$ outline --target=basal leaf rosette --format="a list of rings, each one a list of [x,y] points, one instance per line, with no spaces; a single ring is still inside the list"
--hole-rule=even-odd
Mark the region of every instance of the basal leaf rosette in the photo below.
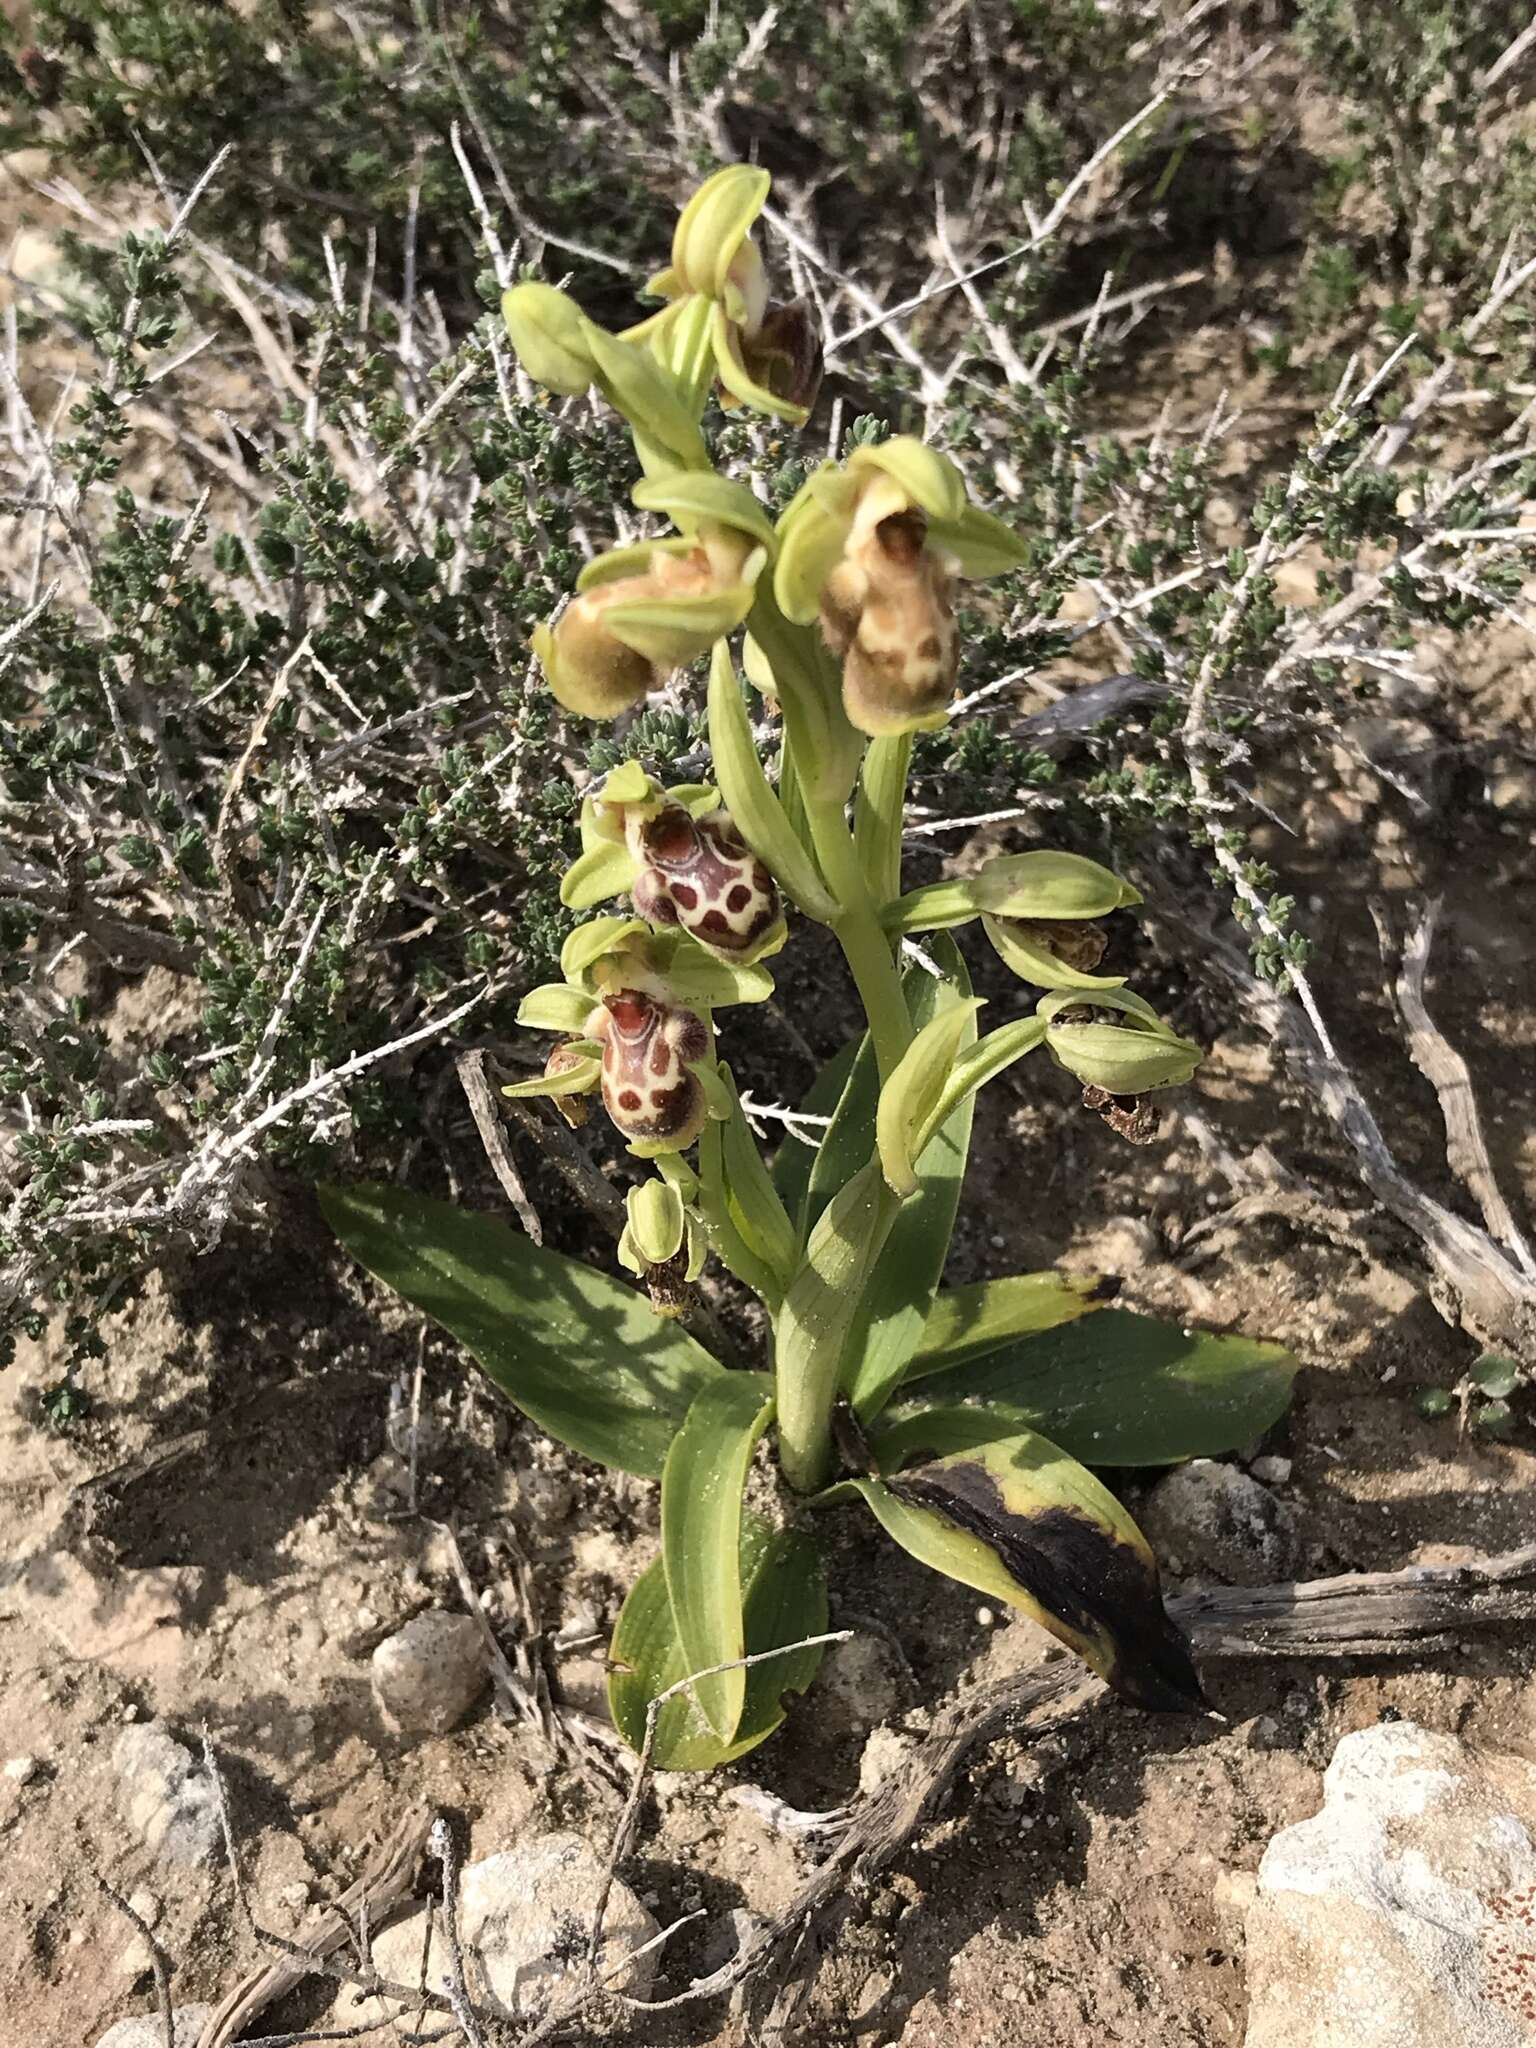
[[[826,645],[842,660],[842,696],[848,719],[860,732],[879,738],[942,725],[957,686],[959,647],[952,597],[955,577],[985,578],[1018,566],[1027,558],[1023,546],[1002,522],[968,502],[963,477],[948,457],[907,435],[855,451],[842,468],[828,462],[809,478],[781,518],[774,588],[779,608],[797,624],[819,619]]]
[[[710,472],[677,470],[646,480],[633,494],[643,510],[667,511],[681,530],[679,535],[609,551],[589,563],[578,580],[576,597],[554,624],[535,627],[531,642],[559,703],[577,715],[607,720],[631,709],[678,668],[704,654],[745,619],[753,603],[757,580],[771,558],[776,538],[767,516],[748,490]]]

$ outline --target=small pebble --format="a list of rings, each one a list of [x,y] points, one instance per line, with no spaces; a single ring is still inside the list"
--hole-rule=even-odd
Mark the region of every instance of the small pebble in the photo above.
[[[32,1756],[19,1756],[7,1760],[3,1768],[5,1777],[22,1787],[30,1783],[39,1775],[42,1767],[39,1760]]]

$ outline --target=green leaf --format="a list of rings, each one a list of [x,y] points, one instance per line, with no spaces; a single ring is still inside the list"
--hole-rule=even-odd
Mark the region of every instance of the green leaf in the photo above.
[[[711,1670],[746,1655],[739,1553],[743,1494],[755,1447],[773,1412],[760,1375],[728,1373],[701,1388],[668,1452],[662,1478],[661,1507],[662,1556],[675,1628],[688,1672],[703,1673],[694,1689],[700,1708],[721,1742],[729,1744],[735,1734],[745,1702],[745,1669]]]
[[[903,1377],[908,1381],[953,1368],[1021,1339],[1066,1324],[1102,1308],[1118,1292],[1119,1280],[1102,1274],[1079,1275],[1051,1270],[984,1281],[939,1293],[924,1324],[920,1343]]]
[[[1121,1505],[1084,1467],[1038,1433],[1028,1432],[942,1455],[888,1481],[863,1479],[851,1482],[898,1544],[931,1568],[1023,1611],[1072,1649],[1111,1686],[1138,1705],[1161,1711],[1197,1710],[1204,1700],[1187,1644],[1164,1611],[1155,1561],[1143,1535]]]
[[[722,641],[712,655],[708,696],[710,737],[714,769],[727,810],[749,847],[761,859],[784,890],[805,914],[825,923],[837,915],[837,904],[825,887],[810,856],[801,843],[763,769],[728,649]]]
[[[675,1324],[655,1318],[643,1297],[611,1275],[532,1243],[500,1221],[391,1186],[356,1184],[321,1188],[321,1209],[342,1243],[368,1270],[460,1341],[504,1393],[548,1433],[594,1461],[645,1477],[660,1477],[668,1448],[700,1390],[725,1378],[725,1369]]]
[[[792,1134],[786,1136],[777,1153],[772,1168],[772,1178],[789,1214],[795,1220],[801,1243],[805,1235],[805,1212],[813,1172],[823,1146],[807,1143]],[[800,1108],[813,1117],[831,1116],[837,1109],[862,1044],[854,1039],[843,1046],[822,1068]],[[807,1129],[819,1132],[829,1130],[830,1126],[807,1125]],[[871,1058],[868,1070],[873,1081],[874,1070]]]
[[[1283,1346],[1258,1340],[1190,1331],[1132,1311],[1105,1309],[1056,1329],[1001,1346],[976,1360],[922,1381],[922,1406],[946,1406],[967,1401],[1006,1405],[1084,1463],[1100,1466],[1167,1464],[1198,1456],[1215,1456],[1251,1441],[1278,1420],[1288,1407],[1297,1361]]]
[[[842,1383],[863,1420],[879,1412],[919,1341],[946,1259],[968,1155],[974,1098],[966,1097],[928,1144],[917,1163],[917,1191],[900,1207],[848,1326]],[[806,1240],[833,1196],[867,1163],[873,1144],[879,1085],[874,1052],[866,1037],[850,1060],[846,1047],[834,1066],[847,1073],[822,1145],[809,1159],[801,1231]],[[971,995],[963,958],[950,941],[940,938],[929,950],[946,975],[942,981],[921,968],[911,969],[903,984],[912,1022],[919,1031],[947,1004],[961,1004]],[[824,1114],[837,1077],[830,1066],[818,1081],[810,1102]]]
[[[749,1655],[786,1646],[826,1632],[826,1591],[820,1558],[813,1540],[801,1531],[775,1528],[750,1512],[743,1520],[739,1552],[745,1636]],[[733,1740],[722,1744],[689,1691],[669,1701],[659,1710],[652,1762],[663,1770],[705,1770],[749,1752],[776,1729],[784,1717],[783,1695],[803,1693],[814,1679],[823,1651],[819,1644],[747,1668],[744,1704]],[[610,1708],[616,1727],[635,1751],[642,1749],[648,1704],[692,1670],[676,1633],[662,1559],[657,1558],[636,1584],[625,1603],[611,1647]]]
[[[1503,1401],[1518,1390],[1523,1380],[1518,1364],[1509,1357],[1493,1352],[1484,1352],[1470,1368],[1470,1376],[1475,1386],[1492,1401]]]

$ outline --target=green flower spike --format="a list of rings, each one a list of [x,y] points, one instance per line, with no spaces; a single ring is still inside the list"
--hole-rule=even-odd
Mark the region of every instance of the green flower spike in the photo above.
[[[1063,989],[1040,1000],[1035,1015],[1046,1022],[1045,1043],[1056,1062],[1088,1086],[1099,1088],[1114,1096],[1131,1097],[1159,1088],[1187,1083],[1202,1060],[1201,1048],[1173,1033],[1143,999],[1122,988],[1094,990],[1090,996]]]
[[[877,446],[856,449],[843,470],[827,464],[805,483],[782,517],[774,593],[784,614],[801,625],[820,618],[823,638],[843,663],[843,701],[850,723],[869,736],[892,736],[942,725],[957,682],[959,643],[953,615],[953,576],[989,576],[1024,562],[1027,552],[1003,524],[967,503],[962,476],[946,456],[904,435]]]

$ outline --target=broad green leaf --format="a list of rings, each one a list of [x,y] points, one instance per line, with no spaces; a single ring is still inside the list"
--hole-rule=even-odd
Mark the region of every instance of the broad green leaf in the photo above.
[[[740,1108],[733,1080],[728,1079],[731,1111],[721,1130],[721,1155],[725,1192],[736,1228],[757,1257],[777,1279],[780,1292],[788,1285],[798,1259],[799,1244],[795,1228],[778,1194],[753,1135]]]
[[[773,1413],[760,1375],[727,1373],[702,1388],[669,1449],[662,1477],[661,1504],[662,1555],[674,1623],[688,1671],[701,1673],[694,1690],[704,1715],[723,1744],[733,1740],[745,1703],[745,1669],[711,1670],[746,1655],[739,1555],[743,1492],[757,1442]]]
[[[903,1376],[904,1382],[950,1369],[997,1350],[1004,1345],[1075,1320],[1102,1308],[1118,1292],[1119,1280],[1102,1274],[1079,1275],[1051,1270],[984,1281],[938,1293],[924,1324],[920,1342]]]
[[[1135,1521],[1091,1473],[1044,1437],[1029,1431],[953,1451],[887,1479],[852,1481],[893,1539],[928,1566],[1026,1613],[1078,1654],[1102,1679],[1138,1705],[1161,1711],[1197,1710],[1204,1700],[1187,1644],[1164,1611],[1155,1560]]]
[[[795,1220],[801,1242],[805,1234],[805,1211],[812,1175],[822,1146],[808,1143],[790,1133],[780,1145],[772,1167],[773,1180],[789,1214]],[[853,1040],[844,1045],[822,1068],[800,1108],[814,1117],[830,1117],[838,1106],[861,1048],[861,1041]],[[810,1124],[803,1127],[819,1137],[830,1126]],[[868,1069],[873,1080],[872,1060]]]
[[[461,1342],[503,1392],[549,1434],[594,1461],[645,1477],[660,1477],[669,1446],[701,1389],[725,1378],[725,1369],[677,1325],[655,1317],[642,1295],[607,1273],[534,1244],[500,1221],[391,1186],[356,1184],[321,1188],[321,1207],[340,1240],[369,1271]]]
[[[739,1553],[747,1654],[784,1647],[824,1633],[827,1627],[826,1592],[820,1557],[811,1538],[798,1530],[778,1529],[749,1512],[743,1520]],[[652,1757],[657,1769],[704,1770],[747,1753],[776,1729],[784,1717],[783,1695],[806,1691],[820,1665],[821,1645],[768,1659],[745,1670],[745,1700],[733,1741],[723,1744],[688,1690],[660,1708]],[[642,1749],[649,1702],[691,1672],[673,1620],[662,1558],[657,1558],[636,1584],[625,1603],[612,1644],[608,1702],[616,1727],[635,1751]]]
[[[1174,1463],[1190,1457],[1215,1456],[1251,1441],[1278,1420],[1289,1404],[1297,1361],[1283,1346],[1259,1340],[1192,1331],[1137,1313],[1110,1307],[1050,1331],[1007,1343],[965,1365],[923,1379],[917,1398],[924,1407],[969,1401],[1006,1405],[1084,1463],[1104,1467]]]

